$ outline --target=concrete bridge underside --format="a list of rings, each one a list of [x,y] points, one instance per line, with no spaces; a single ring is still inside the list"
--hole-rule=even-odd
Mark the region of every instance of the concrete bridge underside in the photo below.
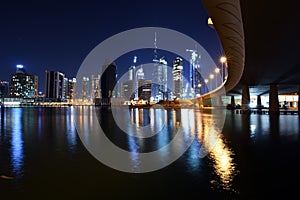
[[[258,96],[270,93],[270,88],[276,89],[278,94],[283,93],[298,93],[300,81],[300,61],[298,57],[300,54],[300,41],[299,39],[300,31],[297,20],[300,19],[299,7],[292,1],[279,2],[271,0],[258,1],[238,0],[201,0],[206,8],[209,15],[212,19],[216,30],[220,38],[227,59],[228,71],[228,78],[224,85],[226,94],[229,95],[238,95],[243,93],[246,87],[250,94]],[[210,94],[205,94],[202,98],[208,98],[220,95],[221,91],[215,91]]]

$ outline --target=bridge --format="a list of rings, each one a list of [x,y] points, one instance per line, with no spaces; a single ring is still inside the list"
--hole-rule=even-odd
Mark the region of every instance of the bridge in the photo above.
[[[214,27],[220,38],[227,59],[228,73],[228,77],[224,84],[226,95],[233,96],[238,95],[242,95],[242,110],[249,110],[250,94],[260,99],[261,95],[269,94],[270,111],[279,112],[278,94],[295,93],[299,94],[300,74],[300,62],[298,57],[300,54],[300,39],[299,41],[300,30],[298,27],[298,19],[300,19],[300,12],[298,12],[298,7],[288,0],[283,2],[279,2],[271,0],[258,1],[240,0],[201,0],[213,22]],[[215,90],[210,93],[203,95],[196,100],[200,101],[217,96],[221,94],[222,90]]]

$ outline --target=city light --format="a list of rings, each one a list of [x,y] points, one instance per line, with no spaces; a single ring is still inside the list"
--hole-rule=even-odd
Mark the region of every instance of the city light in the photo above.
[[[134,56],[134,60],[133,63],[136,63],[137,61],[137,56]]]
[[[19,69],[25,68],[24,67],[24,66],[20,64],[19,64],[15,66]]]
[[[225,77],[224,64],[226,64],[227,58],[225,56],[221,56],[220,59],[221,64],[222,62],[222,67],[221,74],[222,82],[224,82],[225,78],[224,80]]]
[[[227,59],[226,58],[225,56],[221,56],[220,61],[221,63],[225,63]]]

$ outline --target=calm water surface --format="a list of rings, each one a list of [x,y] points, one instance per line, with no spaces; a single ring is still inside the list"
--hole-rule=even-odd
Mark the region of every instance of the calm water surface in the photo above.
[[[108,138],[118,146],[132,153],[131,160],[135,167],[139,167],[139,162],[136,152],[150,152],[163,147],[173,139],[182,124],[184,128],[184,137],[182,143],[188,138],[194,138],[192,144],[180,158],[165,168],[150,173],[126,173],[115,170],[101,163],[90,154],[85,148],[77,134],[75,123],[74,107],[50,108],[26,107],[22,108],[2,108],[0,124],[0,175],[12,176],[13,180],[0,179],[0,195],[6,199],[26,198],[37,199],[81,199],[85,198],[112,199],[160,199],[177,197],[207,199],[261,199],[276,195],[278,197],[290,197],[297,194],[300,164],[299,115],[282,115],[278,116],[260,115],[240,115],[225,111],[226,119],[223,129],[211,114],[203,113],[198,110],[186,109],[179,110],[147,109],[140,109],[124,110],[129,117],[127,131],[131,128],[130,124],[134,124],[138,132],[144,125],[160,131],[156,134],[147,138],[137,138],[124,133],[115,123],[111,110],[104,108],[96,108],[98,119]],[[87,114],[92,111],[90,107],[82,107],[81,112]],[[169,153],[165,152],[161,158],[167,157]]]

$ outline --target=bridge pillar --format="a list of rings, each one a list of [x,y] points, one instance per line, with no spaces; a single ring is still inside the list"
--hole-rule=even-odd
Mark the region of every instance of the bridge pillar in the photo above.
[[[231,106],[234,107],[235,107],[235,97],[233,96],[231,96]]]
[[[269,109],[270,113],[279,113],[279,105],[278,94],[278,90],[276,84],[272,84],[270,85],[269,102]]]
[[[217,106],[221,107],[223,105],[222,96],[221,95],[217,97]]]
[[[257,108],[261,108],[262,106],[261,100],[261,96],[259,94],[257,97]]]
[[[249,89],[248,85],[244,84],[242,86],[242,111],[243,113],[247,113],[249,112],[250,96]]]

